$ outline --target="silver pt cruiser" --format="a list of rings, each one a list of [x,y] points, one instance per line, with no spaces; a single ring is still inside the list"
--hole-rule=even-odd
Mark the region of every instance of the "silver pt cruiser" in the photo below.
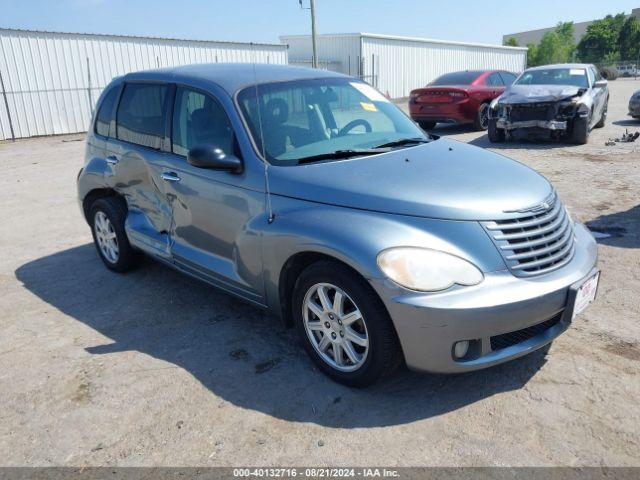
[[[549,181],[533,170],[511,159],[462,143],[427,135],[374,88],[355,78],[325,71],[268,65],[215,64],[133,73],[114,80],[103,92],[87,137],[85,164],[77,177],[81,210],[91,227],[98,254],[109,269],[123,273],[136,265],[142,253],[270,311],[297,329],[307,352],[320,369],[335,380],[353,386],[366,386],[404,361],[413,370],[449,373],[470,371],[514,359],[546,345],[568,328],[573,318],[595,298],[598,280],[596,243],[585,227],[572,221]]]

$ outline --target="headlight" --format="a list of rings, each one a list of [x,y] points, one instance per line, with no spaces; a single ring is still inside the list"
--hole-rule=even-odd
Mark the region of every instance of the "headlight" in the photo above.
[[[577,113],[581,116],[586,116],[588,115],[590,111],[590,107],[583,103],[579,105],[577,109]]]
[[[435,291],[444,290],[456,284],[470,286],[479,284],[484,278],[482,272],[473,264],[457,256],[434,250],[415,247],[400,247],[384,250],[378,255],[377,262],[382,271],[393,281],[408,289],[419,291]]]

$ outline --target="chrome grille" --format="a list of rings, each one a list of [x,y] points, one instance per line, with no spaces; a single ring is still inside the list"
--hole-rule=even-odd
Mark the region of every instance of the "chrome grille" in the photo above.
[[[513,218],[504,220],[481,222],[501,253],[509,269],[517,276],[531,276],[546,273],[561,267],[570,261],[574,252],[574,237],[573,226],[563,205],[554,193],[545,203],[549,206],[530,213],[516,213]]]

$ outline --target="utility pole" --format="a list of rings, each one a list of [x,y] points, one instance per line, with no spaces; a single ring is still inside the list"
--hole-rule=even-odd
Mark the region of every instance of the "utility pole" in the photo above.
[[[312,48],[312,68],[318,68],[317,46],[316,35],[315,5],[315,0],[310,0],[310,8],[308,8],[311,13],[311,26]],[[299,0],[300,8],[303,9],[308,9],[303,6],[303,0]]]
[[[316,37],[316,31],[315,8],[315,0],[310,0],[311,19],[312,41],[312,68],[318,68],[317,46]]]

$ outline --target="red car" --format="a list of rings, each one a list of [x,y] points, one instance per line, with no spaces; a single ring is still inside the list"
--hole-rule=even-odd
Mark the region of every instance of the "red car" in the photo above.
[[[413,90],[410,95],[409,104],[410,115],[424,130],[432,130],[438,123],[461,124],[472,123],[476,130],[486,130],[488,126],[488,110],[490,102],[495,98],[502,94],[506,86],[510,85],[517,79],[515,74],[504,71],[492,70],[490,71],[468,71],[454,72],[442,75],[433,81],[426,87]]]

